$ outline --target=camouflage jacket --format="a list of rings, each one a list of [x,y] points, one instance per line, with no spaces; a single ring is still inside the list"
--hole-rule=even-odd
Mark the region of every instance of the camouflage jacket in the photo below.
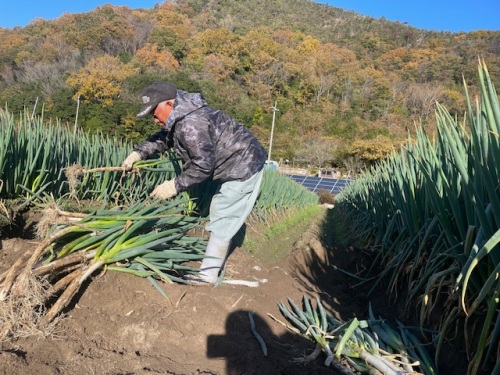
[[[156,153],[162,153],[168,148],[173,146],[183,160],[183,169],[181,173],[175,180],[175,185],[178,192],[185,191],[190,187],[209,179],[217,180],[221,182],[232,181],[244,181],[262,169],[267,156],[266,151],[258,141],[248,130],[225,113],[209,106],[201,94],[178,90],[173,110],[170,115],[164,128],[133,148],[145,159]]]

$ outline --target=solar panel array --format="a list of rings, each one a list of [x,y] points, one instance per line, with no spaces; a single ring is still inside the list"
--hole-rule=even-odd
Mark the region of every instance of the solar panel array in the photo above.
[[[327,191],[333,194],[337,194],[344,188],[351,183],[351,180],[328,178],[306,176],[296,175],[288,175],[291,179],[302,185],[311,191],[317,193],[321,191]]]

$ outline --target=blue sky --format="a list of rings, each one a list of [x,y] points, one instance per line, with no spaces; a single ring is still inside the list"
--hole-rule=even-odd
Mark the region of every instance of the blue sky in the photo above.
[[[394,0],[318,0],[318,2],[328,4],[340,8],[376,18],[384,17],[390,21],[406,22],[410,25],[421,29],[453,32],[481,30],[500,30],[500,0],[422,0],[416,1]],[[161,4],[162,0],[138,0],[110,1],[87,0],[83,1],[67,0],[12,0],[3,2],[0,13],[0,27],[7,28],[18,26],[24,27],[31,21],[37,18],[54,19],[65,13],[78,13],[90,11],[101,5],[110,4],[122,6],[126,5],[132,8],[152,8],[156,2]]]
[[[376,18],[384,17],[390,21],[406,22],[410,25],[421,29],[430,30],[458,32],[462,31],[466,32],[480,30],[500,31],[500,0],[420,0],[416,1],[394,0],[320,0],[316,2],[325,3],[340,8]]]

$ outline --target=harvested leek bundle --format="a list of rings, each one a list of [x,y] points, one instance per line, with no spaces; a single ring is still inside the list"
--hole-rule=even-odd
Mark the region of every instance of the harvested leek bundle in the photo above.
[[[334,365],[338,367],[342,366],[337,362],[342,356],[356,371],[364,373],[380,373],[388,375],[420,374],[419,369],[426,375],[435,374],[434,365],[431,358],[418,338],[399,322],[397,330],[385,320],[375,319],[370,307],[370,319],[359,321],[356,317],[348,322],[343,322],[327,314],[319,298],[316,298],[316,308],[313,308],[311,301],[304,296],[302,309],[289,298],[290,310],[282,302],[278,304],[280,311],[293,326],[288,328],[313,340],[316,344],[316,349],[301,361],[306,362],[316,359],[322,351],[328,355],[325,361],[326,366]]]
[[[97,211],[82,218],[79,222],[56,227],[53,231],[35,250],[28,259],[21,259],[12,266],[10,270],[0,276],[0,303],[14,293],[22,293],[19,287],[22,280],[33,276],[47,279],[50,284],[49,291],[52,297],[57,296],[57,300],[52,304],[40,323],[41,327],[52,321],[69,302],[79,289],[80,285],[96,271],[105,267],[110,270],[120,271],[142,277],[146,277],[165,295],[155,281],[159,279],[169,282],[184,282],[181,276],[186,273],[195,273],[199,270],[183,265],[186,261],[203,259],[206,240],[188,235],[188,231],[200,226],[200,218],[186,216],[180,213],[185,202],[180,198],[166,204],[155,201],[137,204],[125,210],[118,209]]]
[[[180,173],[181,166],[180,161],[172,152],[168,152],[156,159],[142,160],[135,163],[131,172],[126,174],[123,168],[118,166],[111,166],[87,168],[79,164],[73,164],[65,168],[64,171],[68,184],[70,197],[75,198],[95,198],[106,201],[124,202],[134,203],[145,199],[154,186],[166,179],[171,179]]]

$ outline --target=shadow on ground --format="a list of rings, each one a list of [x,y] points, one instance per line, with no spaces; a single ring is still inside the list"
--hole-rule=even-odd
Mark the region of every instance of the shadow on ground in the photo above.
[[[225,323],[226,331],[224,335],[208,335],[207,340],[207,358],[224,358],[226,362],[226,375],[254,374],[285,374],[289,375],[326,374],[332,374],[332,370],[319,363],[310,363],[306,366],[299,365],[298,358],[303,357],[305,350],[310,348],[312,342],[301,336],[289,332],[279,336],[274,335],[271,329],[262,317],[248,310],[237,310],[228,315]],[[253,319],[256,334],[260,336],[264,344],[260,344],[258,339],[252,331],[250,319]]]

